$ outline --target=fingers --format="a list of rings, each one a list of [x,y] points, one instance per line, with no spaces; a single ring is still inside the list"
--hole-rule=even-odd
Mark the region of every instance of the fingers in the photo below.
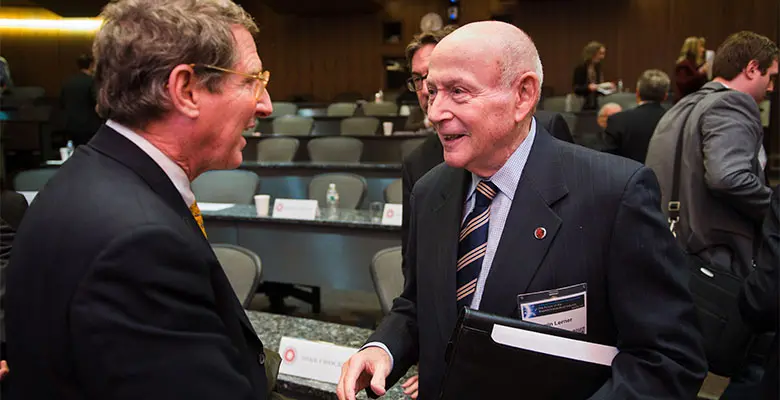
[[[5,360],[1,360],[3,361],[0,361],[0,380],[2,380],[4,376],[6,376],[10,371],[10,370],[6,361]]]
[[[385,386],[385,380],[390,371],[389,370],[389,363],[379,362],[374,363],[374,371],[373,376],[370,383],[372,391],[376,394],[380,396],[384,395],[386,391]]]
[[[404,393],[414,399],[416,399],[417,395],[419,382],[418,381],[418,375],[415,375],[402,384],[402,386],[404,389]]]
[[[410,378],[403,383],[402,383],[401,387],[406,388],[412,385],[413,384],[417,383],[419,375],[415,375]]]

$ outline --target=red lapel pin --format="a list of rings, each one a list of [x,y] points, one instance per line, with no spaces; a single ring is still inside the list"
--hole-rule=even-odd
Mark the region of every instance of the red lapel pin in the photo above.
[[[535,229],[534,234],[535,238],[539,240],[541,240],[545,238],[547,233],[546,229],[542,227],[539,227]]]

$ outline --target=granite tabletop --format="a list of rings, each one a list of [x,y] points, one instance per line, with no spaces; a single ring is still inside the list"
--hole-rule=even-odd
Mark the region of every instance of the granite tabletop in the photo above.
[[[358,348],[364,344],[371,331],[366,329],[302,318],[252,311],[247,311],[248,317],[258,336],[266,347],[278,351],[280,341],[282,336],[329,342],[343,346]],[[280,374],[278,378],[278,385],[287,392],[302,393],[308,396],[324,399],[336,399],[335,391],[336,385],[332,384],[288,375]],[[407,399],[400,385],[406,378],[417,372],[414,367],[398,384],[388,390],[385,396],[380,398],[389,400]],[[359,399],[368,399],[363,390],[358,396]]]
[[[213,210],[206,207],[201,208],[202,214],[206,220],[247,221],[253,221],[292,224],[328,226],[350,228],[359,228],[392,232],[401,230],[401,226],[391,225],[383,225],[377,222],[372,222],[371,213],[367,210],[338,210],[338,214],[332,218],[321,216],[313,220],[286,219],[267,217],[258,217],[255,206],[253,205],[242,205],[225,205],[228,207],[217,210]]]

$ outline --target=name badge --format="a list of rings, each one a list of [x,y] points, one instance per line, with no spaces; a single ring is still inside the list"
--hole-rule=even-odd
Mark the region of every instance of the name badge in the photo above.
[[[358,349],[345,347],[323,342],[319,342],[287,337],[282,337],[279,346],[282,362],[280,366],[279,373],[336,384],[339,380],[342,366]]]
[[[386,225],[395,225],[399,226],[402,225],[402,215],[403,211],[402,208],[402,204],[386,203],[384,208],[382,220],[381,224]]]
[[[529,322],[553,327],[583,334],[587,334],[587,284],[583,283],[563,288],[518,295],[517,300],[522,320]]]
[[[318,209],[318,204],[317,200],[285,199],[277,199],[274,201],[273,218],[293,219],[304,220],[314,220],[316,217]]]

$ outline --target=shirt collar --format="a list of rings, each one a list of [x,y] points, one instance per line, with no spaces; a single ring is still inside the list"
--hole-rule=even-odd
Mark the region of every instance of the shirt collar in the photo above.
[[[183,169],[166,155],[146,139],[129,128],[109,119],[105,124],[132,142],[151,158],[159,166],[172,182],[189,208],[195,201],[195,197],[190,185],[190,181]]]
[[[536,122],[535,117],[532,117],[531,124],[528,135],[505,163],[493,176],[488,179],[498,187],[499,191],[512,200],[516,191],[518,184],[532,147],[536,133]],[[467,198],[467,202],[473,196],[477,185],[484,178],[472,173],[472,179]]]

